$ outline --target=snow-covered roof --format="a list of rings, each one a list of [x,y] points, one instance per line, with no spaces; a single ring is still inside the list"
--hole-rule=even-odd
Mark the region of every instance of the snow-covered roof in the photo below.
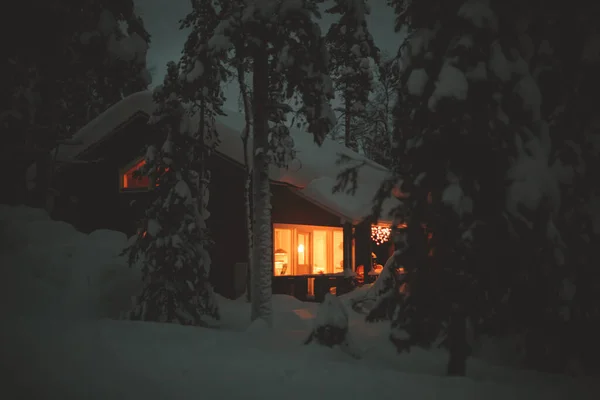
[[[270,176],[273,181],[288,184],[296,188],[304,198],[355,224],[371,214],[373,198],[380,185],[389,173],[385,167],[373,162],[332,140],[326,138],[321,147],[314,143],[312,135],[292,127],[291,132],[295,145],[296,157],[287,168],[271,167]],[[57,153],[57,161],[64,162],[75,161],[80,154],[112,133],[120,126],[129,120],[137,113],[151,115],[155,108],[151,91],[142,91],[129,96],[113,106],[93,120],[73,136],[74,145],[60,146]],[[217,152],[241,164],[244,162],[242,141],[240,135],[245,125],[244,115],[234,111],[224,110],[228,115],[217,119],[217,126],[220,142]],[[340,155],[344,155],[352,159],[351,163],[365,163],[358,171],[358,186],[355,195],[343,193],[331,193],[338,175],[348,165],[336,165]],[[388,199],[384,204],[381,222],[390,222],[389,212],[400,203],[395,199]],[[28,170],[28,178],[31,182],[35,176],[35,164]],[[190,128],[195,125],[192,118]]]

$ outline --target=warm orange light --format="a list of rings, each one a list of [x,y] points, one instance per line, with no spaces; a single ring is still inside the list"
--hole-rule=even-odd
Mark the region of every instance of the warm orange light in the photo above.
[[[390,237],[391,233],[391,229],[390,227],[378,226],[372,226],[371,229],[371,239],[378,245],[382,244],[388,241]]]
[[[293,276],[340,273],[344,271],[344,257],[344,237],[342,228],[334,227],[288,224],[275,224],[273,230],[273,247],[274,251],[273,262],[273,272],[274,276],[284,275]]]
[[[364,281],[364,265],[361,265],[357,266],[355,271],[357,280],[359,283],[363,283]]]
[[[134,177],[134,172],[137,171],[145,165],[146,163],[144,159],[142,159],[122,174],[122,189],[148,189],[149,185],[149,176],[144,176]]]
[[[399,199],[406,199],[410,197],[410,193],[406,193],[402,191],[398,185],[395,185],[392,189],[391,191],[392,195]]]

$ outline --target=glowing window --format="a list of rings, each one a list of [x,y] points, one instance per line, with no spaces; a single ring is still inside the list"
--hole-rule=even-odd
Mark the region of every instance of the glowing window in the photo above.
[[[343,235],[343,230],[333,230],[333,244],[332,248],[333,252],[333,273],[339,273],[343,272],[343,260],[344,256]]]
[[[313,233],[313,253],[312,274],[318,274],[333,273],[332,269],[328,262],[328,244],[327,231],[319,230],[315,230]]]
[[[313,275],[343,273],[344,259],[343,243],[344,237],[342,228],[302,225],[280,224],[274,224],[274,236],[273,240],[274,260],[273,274],[276,276],[281,275]]]
[[[292,249],[292,229],[274,229],[274,275],[293,275],[292,266],[290,255],[293,254]]]
[[[145,165],[145,160],[141,159],[130,165],[122,170],[119,177],[120,183],[120,188],[122,191],[145,190],[149,190],[149,178],[146,176],[134,176],[134,172],[139,170],[143,166]]]

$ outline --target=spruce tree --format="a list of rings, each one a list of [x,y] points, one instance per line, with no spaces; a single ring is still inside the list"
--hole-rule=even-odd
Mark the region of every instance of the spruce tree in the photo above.
[[[441,336],[450,353],[448,374],[464,376],[469,348],[466,338],[468,320],[481,333],[495,323],[496,309],[501,308],[514,279],[528,268],[527,263],[539,260],[525,259],[515,245],[518,237],[524,242],[520,226],[533,226],[529,218],[536,214],[535,228],[527,236],[530,248],[535,243],[562,245],[560,236],[541,227],[551,227],[559,207],[558,187],[550,172],[550,137],[542,107],[539,85],[531,71],[526,50],[515,43],[514,8],[484,0],[462,1],[431,1],[417,2],[393,1],[398,16],[397,27],[404,25],[409,28],[409,37],[402,49],[401,85],[395,115],[394,170],[403,193],[409,193],[405,218],[408,223],[408,242],[410,259],[406,261],[408,294],[399,305],[393,321],[392,339],[400,350],[416,345],[428,346]],[[518,264],[517,271],[507,272],[505,266]],[[546,262],[561,262],[553,255]]]
[[[430,345],[442,332],[443,342],[450,350],[449,374],[464,374],[469,349],[465,338],[467,318],[480,334],[525,334],[528,365],[556,372],[563,371],[570,356],[583,353],[575,341],[585,336],[581,326],[594,324],[582,309],[592,310],[578,295],[590,297],[591,291],[582,280],[597,282],[597,275],[589,273],[591,233],[583,220],[592,214],[588,180],[594,175],[586,168],[596,163],[597,155],[583,149],[589,145],[593,107],[587,106],[594,97],[595,79],[587,74],[589,91],[584,90],[580,79],[594,62],[586,58],[585,47],[593,43],[592,24],[582,24],[585,15],[593,14],[593,6],[578,7],[483,0],[459,1],[392,1],[397,13],[397,27],[408,26],[410,36],[402,48],[401,86],[396,110],[393,170],[405,199],[409,258],[401,260],[407,271],[408,294],[398,302],[391,338],[400,351],[415,345]],[[580,46],[572,45],[575,32]]]
[[[563,243],[560,247],[549,244],[547,253],[558,252],[563,260],[559,265],[545,264],[541,276],[530,274],[527,283],[520,285],[523,299],[528,291],[545,300],[528,306],[525,312],[520,308],[514,308],[523,313],[521,320],[526,336],[526,360],[529,366],[548,371],[578,373],[596,368],[595,360],[600,351],[595,339],[598,323],[597,310],[600,303],[596,294],[599,281],[595,261],[598,228],[592,225],[599,211],[594,205],[598,193],[597,180],[598,153],[594,146],[594,122],[597,112],[599,81],[593,72],[599,65],[600,43],[593,17],[600,12],[597,5],[577,2],[568,4],[551,4],[539,9],[536,18],[523,18],[521,37],[528,35],[537,51],[534,73],[537,77],[544,101],[543,111],[547,116],[552,144],[552,173],[560,184],[560,208],[551,227],[560,233]]]
[[[353,123],[356,119],[366,115],[366,110],[370,95],[374,89],[373,74],[371,62],[379,63],[379,52],[368,29],[366,18],[370,11],[369,6],[365,0],[336,0],[334,6],[328,9],[327,13],[340,15],[339,21],[332,24],[325,37],[330,56],[330,73],[334,81],[335,89],[340,95],[343,105],[340,111],[344,120],[344,144],[357,152],[359,141],[357,130],[353,129]]]
[[[141,262],[143,277],[143,288],[130,314],[130,319],[175,323],[200,326],[207,325],[206,317],[219,318],[218,308],[214,294],[209,282],[210,258],[207,248],[210,244],[206,227],[208,193],[207,172],[201,167],[206,145],[200,136],[203,132],[189,122],[188,112],[181,102],[182,85],[178,65],[172,62],[168,64],[164,84],[155,90],[154,97],[157,109],[150,122],[167,136],[161,147],[150,146],[145,157],[146,162],[140,172],[151,177],[155,199],[147,210],[144,222],[144,228],[133,245],[128,249],[130,264]]]

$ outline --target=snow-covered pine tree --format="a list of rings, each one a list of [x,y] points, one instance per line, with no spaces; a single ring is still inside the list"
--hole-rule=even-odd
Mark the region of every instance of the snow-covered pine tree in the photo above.
[[[356,118],[364,117],[369,100],[369,96],[374,89],[372,61],[377,65],[379,61],[379,52],[368,29],[366,18],[370,11],[369,6],[365,0],[335,0],[334,5],[325,12],[339,15],[339,21],[332,24],[325,37],[330,56],[330,73],[334,81],[335,90],[339,93],[342,101],[342,106],[339,111],[343,117],[344,123],[344,142],[346,146],[358,152],[359,140],[353,127],[353,123]]]
[[[49,150],[59,144],[103,111],[130,93],[145,89],[150,82],[145,66],[149,37],[140,18],[136,16],[133,1],[114,2],[103,0],[94,0],[79,4],[61,0],[39,4],[27,0],[15,3],[10,15],[15,27],[23,30],[14,32],[19,39],[6,41],[2,80],[4,84],[1,134],[4,146],[0,152],[0,162],[11,164],[10,180],[7,184],[16,186],[14,190],[4,190],[2,194],[17,194],[22,203],[25,199],[25,170],[35,160],[38,165],[38,181],[34,203],[42,205],[51,184],[53,168]]]
[[[546,262],[536,275],[532,270],[515,287],[520,289],[520,298],[531,298],[532,293],[543,300],[525,307],[515,304],[513,313],[520,316],[520,328],[526,335],[526,359],[529,366],[554,372],[580,373],[597,367],[596,360],[600,351],[595,339],[598,333],[598,298],[599,276],[595,267],[595,258],[598,236],[592,224],[597,213],[593,205],[597,191],[599,154],[594,148],[594,119],[597,114],[598,94],[600,82],[593,71],[599,66],[600,42],[592,15],[599,15],[598,4],[576,3],[547,5],[533,13],[537,18],[520,16],[519,42],[531,42],[533,59],[532,69],[540,88],[543,100],[542,114],[548,122],[552,148],[551,158],[552,176],[560,185],[560,209],[543,228],[550,232],[560,232],[561,246],[552,241],[541,248],[557,253],[563,261],[559,264]]]
[[[511,284],[511,280],[527,267],[524,258],[518,258],[520,271],[507,272],[505,266],[517,261],[518,255],[507,232],[509,226],[519,219],[521,209],[537,214],[545,204],[547,216],[555,215],[558,205],[556,201],[557,185],[548,176],[548,130],[542,114],[539,87],[531,71],[525,50],[515,39],[515,8],[494,4],[487,0],[431,1],[393,1],[398,17],[397,26],[406,25],[409,29],[409,38],[402,49],[401,87],[395,114],[395,158],[393,168],[403,193],[411,193],[408,202],[409,243],[414,258],[407,269],[409,295],[400,306],[393,325],[392,340],[401,348],[415,344],[429,345],[445,330],[445,343],[450,351],[448,374],[465,374],[469,348],[466,338],[467,320],[489,322]],[[505,193],[504,184],[507,178],[512,183]],[[558,245],[559,238],[554,234],[551,239]],[[507,197],[508,204],[498,200]]]
[[[574,43],[582,43],[582,47],[573,46],[574,57],[565,59],[573,61],[577,69],[570,75],[577,81],[573,88],[572,102],[565,107],[565,126],[562,131],[569,140],[568,132],[578,133],[577,146],[570,153],[566,153],[562,159],[566,165],[571,165],[577,179],[572,186],[565,185],[567,194],[563,190],[563,204],[572,199],[572,209],[560,214],[565,217],[566,230],[565,239],[569,245],[571,264],[567,275],[562,278],[560,294],[562,302],[560,309],[561,319],[567,322],[563,337],[562,348],[566,350],[565,356],[569,372],[577,373],[577,369],[590,373],[597,373],[600,368],[597,361],[600,357],[600,346],[597,339],[600,335],[600,271],[597,267],[600,259],[597,249],[600,245],[600,189],[599,185],[600,157],[600,77],[597,73],[600,63],[600,33],[597,28],[596,16],[600,15],[600,8],[598,4],[584,3],[571,6],[578,11],[569,32],[575,32],[582,39]],[[574,130],[570,123],[579,124]],[[564,50],[569,48],[564,41]],[[572,368],[579,363],[581,368]],[[581,57],[576,57],[580,51]]]
[[[544,6],[520,2],[494,2],[489,0],[408,2],[392,1],[398,15],[397,27],[407,23],[410,36],[403,49],[402,85],[396,110],[394,171],[404,193],[410,193],[408,204],[409,244],[414,254],[413,268],[408,268],[409,298],[398,307],[394,328],[402,328],[402,337],[391,337],[400,347],[429,343],[436,335],[427,338],[427,326],[447,329],[445,342],[450,349],[449,374],[463,374],[467,352],[464,318],[469,317],[490,334],[525,332],[530,339],[525,345],[532,365],[559,372],[576,347],[572,342],[584,336],[581,326],[593,326],[588,318],[575,317],[561,323],[558,318],[568,305],[570,311],[587,302],[574,300],[573,280],[598,282],[595,274],[580,275],[588,261],[583,241],[592,241],[580,222],[589,212],[589,191],[584,190],[583,160],[594,164],[597,157],[578,150],[589,138],[593,109],[589,107],[596,81],[588,75],[591,91],[582,90],[587,45],[593,49],[594,24],[582,24],[583,16],[594,14],[590,8],[567,5]],[[425,245],[423,224],[433,235]],[[572,34],[577,32],[581,46],[573,46]],[[567,82],[559,88],[555,82]]]
[[[283,2],[270,0],[262,1],[232,2],[210,43],[213,49],[235,50],[236,63],[252,60],[252,100],[253,146],[252,150],[253,222],[253,236],[251,320],[264,319],[267,323],[272,324],[271,286],[272,272],[272,242],[269,167],[271,163],[283,162],[291,156],[293,143],[285,123],[285,115],[291,108],[281,102],[298,94],[302,104],[300,112],[306,119],[308,133],[313,134],[315,141],[320,144],[335,121],[328,102],[333,96],[332,85],[328,76],[327,53],[319,27],[314,18],[319,16],[318,9],[319,0],[309,0],[301,2]]]
[[[130,264],[141,262],[143,277],[143,290],[136,300],[129,318],[139,320],[178,323],[186,325],[206,325],[206,317],[219,318],[218,308],[214,294],[209,282],[210,258],[207,249],[209,242],[205,219],[209,216],[206,207],[208,197],[207,172],[201,167],[203,155],[206,151],[205,144],[198,133],[205,127],[190,126],[181,98],[182,86],[178,65],[170,61],[163,85],[155,90],[154,97],[158,107],[150,122],[165,133],[166,139],[160,148],[153,146],[148,148],[142,173],[147,174],[155,185],[154,192],[156,197],[146,212],[144,227],[131,247],[127,249]]]

